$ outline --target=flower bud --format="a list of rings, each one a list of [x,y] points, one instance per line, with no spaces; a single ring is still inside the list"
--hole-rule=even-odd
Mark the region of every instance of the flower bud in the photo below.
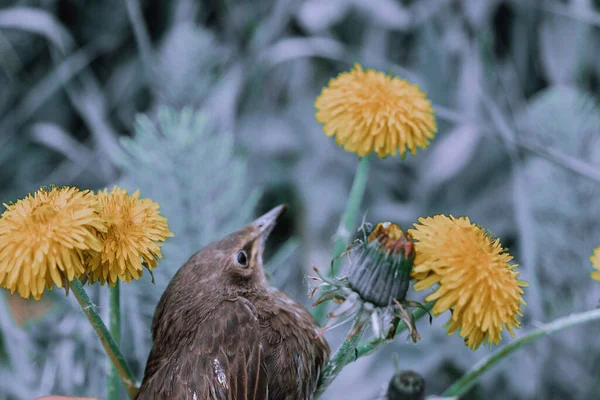
[[[349,337],[359,332],[365,324],[370,323],[377,339],[390,339],[395,336],[397,326],[400,321],[404,322],[414,343],[420,338],[415,325],[413,316],[405,307],[423,307],[420,303],[406,300],[406,294],[409,287],[414,255],[412,237],[397,225],[389,222],[378,223],[367,237],[365,228],[371,224],[363,224],[359,232],[363,232],[363,240],[357,240],[343,253],[335,258],[348,255],[350,260],[347,275],[340,277],[335,276],[327,277],[321,274],[318,268],[312,267],[318,276],[311,278],[315,285],[311,292],[311,298],[320,288],[320,295],[313,306],[329,301],[335,301],[339,306],[327,315],[331,318],[327,325],[323,327],[319,335],[354,318],[354,329],[350,332]]]
[[[388,222],[378,223],[369,235],[366,242],[358,252],[358,259],[352,265],[349,275],[349,283],[352,289],[360,295],[363,300],[380,307],[385,307],[392,304],[394,300],[400,301],[404,300],[410,283],[410,277],[414,256],[412,237],[407,233],[403,232],[398,225]]]

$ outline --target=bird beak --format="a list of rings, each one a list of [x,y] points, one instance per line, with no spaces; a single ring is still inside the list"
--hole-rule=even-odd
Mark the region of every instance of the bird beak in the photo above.
[[[258,231],[257,236],[262,236],[265,238],[267,237],[274,227],[278,219],[287,209],[287,205],[283,204],[277,206],[268,212],[251,223]]]

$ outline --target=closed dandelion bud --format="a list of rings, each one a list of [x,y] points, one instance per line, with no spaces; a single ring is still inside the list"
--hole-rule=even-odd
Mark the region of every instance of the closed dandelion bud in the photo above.
[[[420,375],[413,371],[404,371],[394,375],[389,384],[386,396],[386,400],[423,400],[425,397],[425,381]]]
[[[392,304],[394,300],[403,301],[409,287],[411,270],[414,257],[413,244],[410,234],[404,233],[398,225],[388,222],[378,223],[369,235],[362,251],[355,262],[353,262],[349,276],[350,285],[360,296],[364,300],[380,307],[385,307]]]
[[[312,293],[321,288],[320,297],[312,304],[315,306],[326,301],[336,301],[338,307],[328,314],[330,320],[321,332],[355,319],[355,331],[350,333],[350,337],[367,323],[371,325],[374,335],[379,338],[391,338],[395,337],[397,324],[402,320],[406,325],[414,342],[420,338],[415,326],[413,316],[405,307],[423,307],[420,303],[406,300],[406,296],[410,282],[414,256],[412,236],[390,221],[377,224],[367,237],[364,224],[361,228],[363,238],[354,242],[346,252],[337,257],[348,255],[350,262],[347,276],[337,277],[324,277],[315,266],[314,270],[319,275],[312,280],[317,283]]]

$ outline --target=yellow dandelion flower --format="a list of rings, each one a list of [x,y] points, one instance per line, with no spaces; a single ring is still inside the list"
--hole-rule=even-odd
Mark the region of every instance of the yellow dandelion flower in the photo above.
[[[84,263],[85,253],[89,250],[100,250],[100,243],[95,232],[106,230],[98,214],[99,209],[97,200],[93,193],[70,187],[59,188],[53,187],[48,189],[44,188],[11,205],[4,204],[6,209],[0,218],[0,286],[9,289],[13,294],[16,290],[24,299],[33,296],[37,301],[42,297],[45,288],[52,289],[54,285],[60,288],[65,281],[71,281],[80,277],[85,273]]]
[[[159,214],[159,204],[149,199],[139,199],[140,194],[138,190],[129,197],[126,190],[116,187],[109,193],[106,189],[98,193],[98,197],[101,207],[100,216],[107,227],[107,231],[99,234],[102,243],[101,248],[98,252],[91,252],[88,266],[91,283],[99,281],[103,284],[107,282],[112,286],[116,285],[117,279],[128,282],[141,277],[144,266],[151,270],[156,267],[158,259],[162,258],[160,244],[173,235],[168,228],[167,219]]]
[[[591,277],[596,280],[600,281],[600,246],[599,246],[594,249],[593,255],[590,258],[592,265],[592,266],[597,270],[591,273]]]
[[[364,70],[356,63],[354,69],[343,73],[329,82],[315,102],[317,121],[324,124],[323,129],[328,138],[334,136],[338,145],[343,146],[345,150],[353,152],[362,157],[374,152],[381,158],[395,155],[398,151],[401,157],[405,156],[407,147],[413,155],[418,147],[425,149],[433,138],[437,128],[430,102],[417,85],[413,85],[402,79],[369,69]]]
[[[517,279],[519,273],[515,269],[518,265],[509,263],[513,257],[502,248],[499,239],[493,239],[488,233],[465,217],[456,218],[443,215],[431,217],[419,219],[419,224],[414,224],[415,229],[409,230],[415,240],[415,257],[412,277],[418,281],[414,286],[415,290],[422,290],[438,284],[438,289],[427,297],[426,301],[434,301],[433,314],[438,315],[447,310],[452,310],[452,318],[447,322],[448,334],[452,334],[460,328],[460,336],[464,338],[468,346],[474,350],[483,342],[499,344],[504,325],[514,338],[514,329],[521,327],[517,316],[521,316],[521,304],[526,304],[522,298],[523,288],[529,284]]]

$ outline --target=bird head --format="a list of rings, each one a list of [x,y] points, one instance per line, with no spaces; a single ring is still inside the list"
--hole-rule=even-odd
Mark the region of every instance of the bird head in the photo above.
[[[268,287],[263,268],[263,254],[266,242],[278,219],[287,209],[287,205],[279,205],[241,229],[221,239],[211,243],[195,254],[181,270],[186,270],[185,274],[190,283],[203,286],[203,292],[208,292],[211,287],[232,292],[250,290]]]
[[[178,271],[172,279],[157,305],[152,325],[153,339],[159,338],[168,342],[176,341],[181,328],[195,321],[201,321],[214,307],[220,299],[240,296],[249,297],[263,295],[268,288],[263,268],[263,253],[266,241],[278,218],[287,209],[287,205],[279,205],[241,229],[211,243],[192,256]]]

